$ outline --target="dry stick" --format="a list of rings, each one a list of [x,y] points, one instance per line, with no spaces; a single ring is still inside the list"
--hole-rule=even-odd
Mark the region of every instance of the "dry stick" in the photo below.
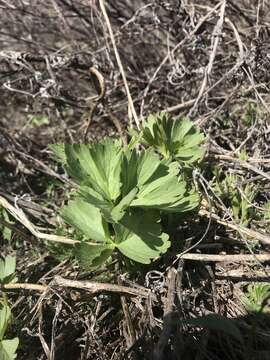
[[[259,158],[249,157],[248,160],[248,162],[253,163],[269,164],[270,164],[270,159],[264,158]]]
[[[14,196],[7,194],[2,190],[4,189],[0,187],[0,196],[3,196],[8,200],[12,202],[15,202],[15,200],[17,204],[28,210],[32,210],[42,215],[46,214],[51,215],[54,211],[51,209],[45,208],[38,204],[28,200],[24,200],[24,198],[23,197],[19,198],[19,199]]]
[[[168,288],[167,297],[165,301],[164,308],[163,325],[163,329],[160,337],[157,344],[156,348],[154,349],[153,358],[155,360],[160,360],[164,359],[164,350],[172,333],[173,321],[174,300],[176,291],[175,290],[176,286],[177,272],[175,268],[170,268],[168,275]]]
[[[74,187],[75,187],[79,186],[71,180],[70,179],[66,179],[64,176],[60,175],[40,160],[33,157],[21,151],[14,149],[13,152],[29,160],[34,162],[37,166],[39,171],[40,171],[50,176],[54,177],[64,183],[66,183]]]
[[[57,325],[57,321],[62,309],[63,303],[62,299],[60,298],[59,298],[56,305],[55,312],[52,322],[51,336],[50,347],[50,360],[55,360],[55,354],[56,346],[55,342]]]
[[[266,234],[263,234],[252,229],[247,228],[221,219],[218,215],[211,213],[204,209],[199,210],[199,215],[213,218],[216,222],[222,225],[226,226],[231,229],[234,230],[238,231],[240,233],[255,239],[266,245],[270,245],[270,236]]]
[[[235,95],[237,91],[240,87],[240,84],[238,84],[232,89],[231,93],[228,94],[224,100],[221,105],[216,108],[209,113],[204,116],[205,117],[200,118],[194,122],[198,127],[202,127],[208,119],[218,115],[227,104]],[[207,94],[207,91],[206,92]]]
[[[236,28],[232,22],[226,17],[224,22],[228,22],[230,26],[231,26],[235,36],[239,50],[239,56],[237,61],[235,65],[226,73],[218,80],[217,79],[216,83],[211,86],[207,91],[208,94],[211,91],[222,82],[232,74],[235,73],[238,68],[243,64],[244,60],[244,54],[243,45],[240,38],[239,34]]]
[[[220,36],[221,36],[222,32],[223,25],[225,12],[226,4],[226,0],[224,0],[223,4],[221,5],[220,14],[219,20],[214,28],[212,35],[214,38],[215,39],[213,45],[212,51],[210,55],[209,62],[207,66],[207,75],[208,77],[211,73],[216,54]]]
[[[66,279],[59,276],[55,276],[52,282],[48,285],[31,284],[23,283],[7,284],[1,285],[0,289],[11,290],[21,289],[24,290],[32,290],[42,292],[46,291],[53,287],[74,288],[87,290],[92,294],[97,294],[103,292],[108,292],[115,293],[124,294],[132,296],[140,296],[144,298],[148,298],[152,294],[150,290],[140,287],[140,289],[123,286],[107,283],[102,283],[87,281],[82,281]]]
[[[201,87],[202,92],[200,91],[198,96],[197,99],[193,99],[196,101],[199,100],[202,96],[207,94],[211,91],[224,80],[230,75],[234,73],[243,63],[244,59],[244,50],[242,41],[236,28],[232,22],[229,18],[225,17],[225,22],[227,22],[231,27],[234,33],[238,47],[239,51],[239,56],[237,61],[235,65],[226,73],[214,84],[209,88],[205,90],[205,93],[203,94],[204,89],[202,89],[203,87],[204,83],[202,84],[202,88]],[[196,103],[195,103],[193,107],[194,110],[196,105]],[[191,108],[190,114],[193,110]],[[199,95],[201,97],[198,99]],[[207,78],[206,76],[205,79]]]
[[[46,240],[63,243],[71,245],[72,245],[81,242],[77,240],[73,240],[63,236],[59,236],[51,234],[47,234],[39,232],[35,227],[29,220],[21,209],[15,207],[8,202],[4,197],[0,196],[0,206],[3,206],[14,218],[25,226],[35,237]]]
[[[222,31],[224,20],[225,10],[226,4],[226,0],[224,0],[221,6],[220,11],[220,16],[218,21],[216,25],[213,30],[212,37],[213,38],[214,38],[212,50],[210,55],[208,64],[205,70],[205,72],[203,80],[198,95],[194,104],[192,108],[189,112],[189,116],[194,112],[204,92],[207,85],[208,79],[211,73],[214,61],[216,54],[219,41]]]
[[[123,311],[126,322],[126,326],[127,330],[126,335],[124,330],[124,334],[126,339],[127,347],[130,348],[136,341],[136,333],[133,325],[131,316],[128,305],[126,297],[123,295],[121,295],[120,298]],[[118,278],[118,285],[122,286],[122,280],[120,275]]]
[[[238,31],[233,22],[227,17],[225,17],[225,22],[228,23],[231,27],[234,33],[234,35],[236,39],[239,51],[239,53],[238,62],[241,63],[243,62],[245,54],[243,44]]]
[[[139,121],[134,105],[129,89],[124,69],[121,60],[116,44],[115,39],[107,12],[103,0],[99,0],[100,7],[106,22],[112,43],[115,55],[120,72],[123,80],[128,100],[129,108],[130,109],[136,124],[137,128],[140,129],[140,125]]]
[[[256,261],[256,259],[261,262],[270,262],[270,254],[255,254],[255,256],[252,254],[235,254],[231,255],[205,254],[193,253],[184,254],[184,255],[180,257],[186,260],[202,261],[209,262],[252,262]]]
[[[250,164],[246,161],[236,158],[232,157],[228,155],[216,155],[212,156],[216,159],[221,160],[226,160],[234,162],[249,170],[250,170],[267,179],[270,180],[270,175],[267,173]]]
[[[48,288],[49,287],[45,285],[26,283],[9,283],[11,284],[6,284],[0,285],[0,290],[4,289],[5,290],[31,290],[35,291],[42,292],[46,291]]]
[[[190,107],[196,102],[196,98],[194,98],[183,103],[177,104],[166,108],[162,111],[169,112],[173,112],[181,110],[183,110]],[[215,114],[216,114],[222,110],[222,109],[227,103],[234,95],[236,91],[239,87],[239,85],[236,85],[236,86],[232,91],[225,99],[223,103],[219,106],[218,110],[215,110]],[[220,82],[217,82],[219,83],[215,83],[211,88],[205,90],[204,96],[205,95],[206,95],[217,86]],[[196,121],[196,123],[198,126],[202,126],[202,122],[200,119]],[[225,79],[224,77],[223,80]],[[212,112],[211,115],[212,117]]]
[[[200,20],[193,30],[182,40],[172,49],[172,53],[173,53],[178,50],[181,46],[185,44],[185,42],[189,39],[194,35],[195,35],[198,30],[207,19],[219,8],[223,1],[221,2],[220,2],[203,17]],[[159,65],[150,79],[147,86],[144,91],[143,94],[143,99],[141,105],[140,115],[142,118],[143,114],[144,101],[149,91],[152,84],[156,78],[162,67],[164,66],[171,56],[169,52],[167,54]],[[192,101],[194,100],[189,100]]]
[[[196,102],[196,98],[194,98],[183,103],[177,104],[166,108],[162,111],[169,112],[173,112],[181,110],[183,110],[190,107]],[[215,110],[215,114],[216,114],[222,110],[222,109],[227,103],[235,94],[236,91],[239,87],[239,85],[236,85],[236,86],[232,91],[225,99],[223,103],[221,104],[217,110]],[[204,94],[202,95],[206,95],[217,86],[220,82],[220,80],[219,80],[210,88],[205,90]],[[203,123],[200,118],[199,120],[195,121],[198,126],[202,126]],[[208,117],[213,116],[211,112],[211,115],[207,115],[210,116]],[[226,78],[224,77],[221,79],[223,80]]]
[[[183,103],[179,104],[169,107],[165,108],[166,109],[162,111],[170,112],[174,112],[180,110],[182,110],[191,106],[195,103],[196,99],[192,99]]]
[[[253,273],[242,269],[236,269],[234,270],[227,270],[220,272],[216,272],[215,275],[217,279],[231,278],[229,279],[231,280],[235,279],[239,282],[239,279],[245,279],[245,281],[269,281],[269,276],[263,271],[257,270]]]

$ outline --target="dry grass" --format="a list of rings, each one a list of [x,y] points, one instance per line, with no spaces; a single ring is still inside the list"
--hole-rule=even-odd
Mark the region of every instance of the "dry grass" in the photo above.
[[[269,359],[270,326],[268,312],[258,317],[247,314],[241,300],[248,284],[254,281],[269,282],[269,218],[263,209],[269,199],[269,149],[270,145],[269,108],[270,104],[269,91],[270,72],[269,43],[270,27],[269,18],[270,4],[264,0],[190,1],[104,1],[109,22],[105,20],[98,1],[74,0],[0,1],[0,96],[0,196],[17,210],[22,208],[24,215],[12,224],[13,235],[10,244],[0,236],[1,255],[17,252],[19,283],[38,284],[38,288],[8,289],[15,321],[11,332],[19,336],[21,345],[18,354],[20,360],[105,359],[201,359]],[[67,190],[73,186],[49,155],[47,144],[60,141],[79,142],[87,133],[87,140],[102,138],[106,135],[122,137],[131,120],[139,122],[150,113],[165,109],[176,116],[189,116],[207,135],[206,156],[197,181],[206,200],[200,214],[182,219],[174,235],[174,245],[165,256],[148,267],[134,268],[129,274],[118,264],[89,273],[82,272],[75,263],[55,254],[47,244],[33,236],[20,222],[27,217],[35,226],[34,231],[59,237],[57,211],[66,200]],[[220,172],[220,182],[229,174],[237,175],[239,192],[247,184],[252,184],[257,193],[251,205],[251,214],[243,231],[232,215],[228,201],[212,187],[217,168]],[[181,325],[183,319],[205,315],[211,313],[223,315],[239,327],[244,340],[243,345],[224,333]],[[91,66],[97,68],[107,82],[105,95],[96,102],[100,90],[100,81],[88,72]],[[110,291],[107,287],[95,295],[82,286],[85,280],[92,283],[115,285]],[[57,286],[56,279],[60,277],[67,280],[76,280],[79,287]],[[200,241],[208,226],[209,217],[211,222],[204,240]],[[40,119],[43,114],[48,118],[43,125]],[[120,291],[121,287],[134,292]],[[187,252],[198,241],[198,246]],[[244,159],[239,159],[245,149]]]

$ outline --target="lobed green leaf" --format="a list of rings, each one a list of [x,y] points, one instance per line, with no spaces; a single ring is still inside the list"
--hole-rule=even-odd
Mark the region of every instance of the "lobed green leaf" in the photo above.
[[[8,340],[4,340],[0,341],[0,359],[3,360],[11,360],[16,359],[17,355],[16,356],[16,351],[19,344],[19,339],[17,338],[13,338],[15,339]]]
[[[62,209],[61,215],[66,222],[74,227],[80,231],[89,238],[102,243],[106,242],[109,237],[109,232],[108,225],[101,215],[100,210],[88,202],[84,201],[83,199],[77,198],[77,199],[69,202],[69,204]]]
[[[201,159],[205,151],[200,146],[204,139],[204,135],[196,127],[192,122],[187,119],[178,119],[174,120],[166,113],[162,112],[155,115],[150,115],[144,123],[142,131],[142,138],[148,145],[153,147],[159,151],[165,158],[171,157],[185,164],[190,164]]]
[[[67,159],[67,171],[79,184],[88,186],[101,195],[103,199],[110,201],[115,201],[120,194],[120,188],[121,184],[120,182],[121,160],[123,153],[120,141],[114,141],[110,139],[107,139],[102,142],[92,145],[81,144],[65,145],[65,151]]]
[[[125,214],[120,224],[115,224],[114,228],[116,236],[115,241],[115,245],[122,254],[135,261],[140,263],[149,264],[153,259],[158,258],[161,254],[165,253],[170,246],[169,236],[165,233],[162,232],[159,213],[152,211],[133,210]]]

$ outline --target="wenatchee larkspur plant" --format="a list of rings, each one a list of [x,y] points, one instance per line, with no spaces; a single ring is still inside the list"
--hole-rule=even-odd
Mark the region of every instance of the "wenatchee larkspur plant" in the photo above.
[[[62,209],[61,214],[64,220],[83,235],[83,239],[75,248],[75,253],[82,264],[86,268],[92,268],[100,265],[110,257],[116,248],[128,258],[137,262],[147,264],[167,251],[170,246],[169,235],[162,231],[161,215],[166,213],[173,214],[187,212],[197,207],[199,203],[199,195],[185,180],[177,159],[191,164],[202,156],[202,150],[198,148],[203,138],[194,125],[186,120],[178,126],[174,125],[174,121],[164,115],[158,115],[156,119],[162,118],[161,125],[165,130],[164,139],[160,136],[155,145],[154,140],[158,133],[153,132],[153,142],[148,144],[148,148],[138,150],[139,139],[143,138],[148,122],[144,124],[140,134],[126,146],[119,140],[106,139],[98,143],[90,144],[66,144],[62,146],[57,145],[51,146],[55,154],[64,165],[68,173],[78,185],[77,195]],[[186,139],[186,136],[190,137],[190,145]],[[194,148],[194,157],[191,153]],[[181,157],[181,147],[183,151]],[[197,137],[196,141],[193,136]]]
[[[161,113],[149,116],[144,122],[142,130],[138,135],[134,130],[130,132],[140,141],[154,148],[165,158],[172,158],[178,161],[182,164],[189,165],[203,158],[204,152],[203,148],[199,145],[204,141],[204,136],[192,122],[185,118],[173,120],[167,112],[161,112]]]

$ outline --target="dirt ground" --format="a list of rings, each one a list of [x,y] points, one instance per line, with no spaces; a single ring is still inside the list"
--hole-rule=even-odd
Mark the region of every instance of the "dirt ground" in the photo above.
[[[269,181],[270,177],[270,74],[270,1],[266,0],[187,0],[151,1],[107,0],[103,11],[103,1],[73,0],[0,0],[0,197],[23,212],[39,231],[60,235],[59,211],[72,187],[63,168],[53,158],[48,144],[63,142],[74,143],[89,142],[109,136],[125,138],[129,126],[155,112],[166,111],[176,118],[189,117],[206,135],[204,159],[199,168],[198,186],[204,199],[211,207],[183,216],[173,234],[173,245],[166,254],[149,265],[135,267],[128,273],[117,264],[94,271],[84,272],[75,260],[69,258],[64,246],[56,246],[36,237],[7,211],[8,219],[0,212],[0,255],[16,254],[18,283],[43,285],[44,289],[12,289],[7,292],[14,319],[8,335],[19,337],[20,343],[17,355],[18,360],[106,359],[203,360],[266,360],[270,358],[270,327],[269,308],[266,302],[264,311],[256,314],[247,311],[242,299],[251,283],[269,283],[270,205]],[[119,285],[138,290],[137,296],[105,290],[95,293],[71,286],[55,286],[57,276],[65,279]],[[235,221],[230,194],[236,190],[241,199],[246,199],[245,191],[254,192],[241,226]],[[210,314],[222,316],[212,323],[192,325],[187,321]],[[231,328],[240,330],[242,341],[233,334]],[[12,232],[9,239],[3,234],[8,227]],[[238,179],[232,185],[224,179]],[[133,102],[127,98],[127,85]],[[219,255],[214,260],[206,255]],[[150,296],[143,296],[146,289]]]

